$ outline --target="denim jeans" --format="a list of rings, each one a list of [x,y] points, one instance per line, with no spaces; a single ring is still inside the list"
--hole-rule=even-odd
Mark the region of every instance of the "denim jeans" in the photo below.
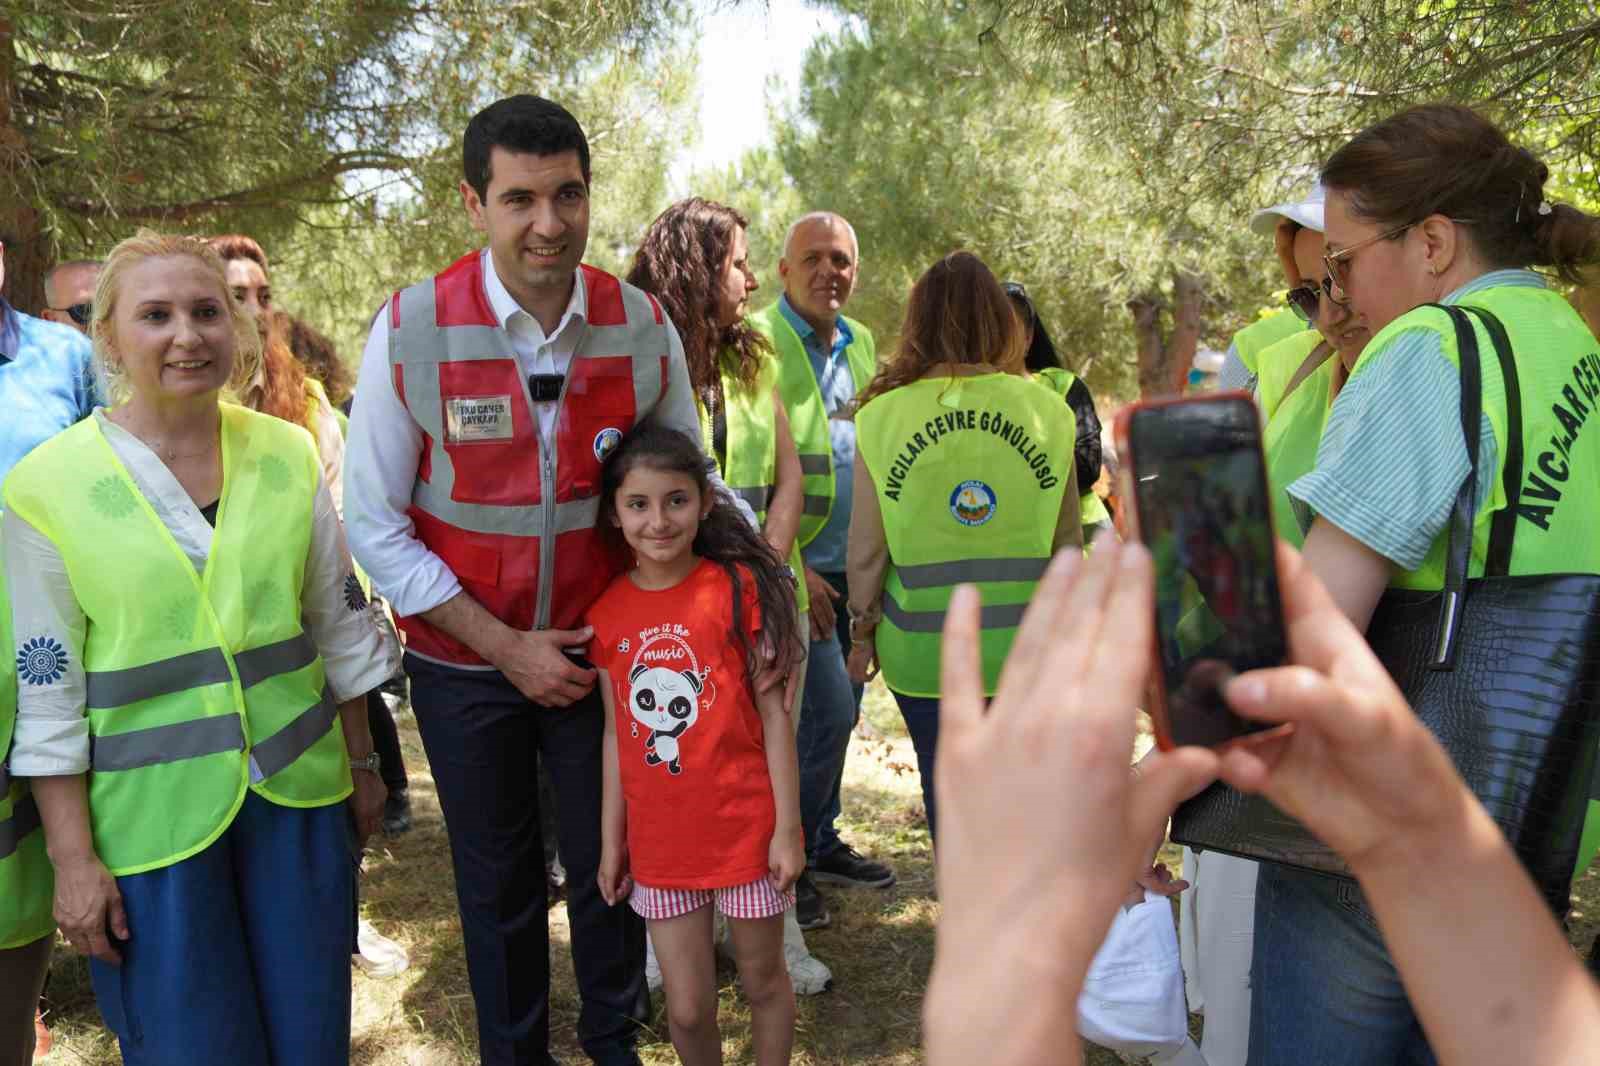
[[[1436,1062],[1363,895],[1352,882],[1262,862],[1257,878],[1248,1063],[1252,1066],[1295,1066],[1304,1062],[1323,1066],[1435,1066]]]
[[[934,788],[935,759],[938,735],[939,698],[914,696],[893,692],[914,747],[930,836],[936,844],[936,812]]]
[[[807,859],[811,863],[842,846],[835,825],[841,811],[842,774],[851,733],[857,722],[863,687],[850,683],[843,649],[848,647],[847,588],[844,574],[821,574],[841,596],[836,603],[837,621],[835,633],[810,642],[797,741],[800,804]]]

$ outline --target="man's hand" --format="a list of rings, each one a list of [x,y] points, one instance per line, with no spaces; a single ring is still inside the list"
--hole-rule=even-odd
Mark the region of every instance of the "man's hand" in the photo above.
[[[804,574],[809,597],[809,610],[812,640],[823,640],[835,632],[837,620],[835,603],[840,599],[840,595],[831,584],[809,567],[805,567]]]
[[[383,810],[387,797],[387,788],[378,773],[368,770],[355,769],[351,771],[354,790],[347,802],[356,830],[358,847],[365,847],[368,840],[381,826]]]
[[[490,660],[521,693],[534,703],[551,707],[566,707],[584,697],[592,689],[597,675],[595,670],[582,668],[566,657],[562,648],[586,645],[593,633],[592,626],[573,630],[510,631],[512,635]]]

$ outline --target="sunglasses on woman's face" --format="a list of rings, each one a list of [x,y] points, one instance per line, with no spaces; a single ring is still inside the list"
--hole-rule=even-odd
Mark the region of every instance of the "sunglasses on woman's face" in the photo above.
[[[1341,306],[1345,305],[1346,301],[1335,297],[1333,291],[1335,286],[1332,278],[1325,275],[1320,286],[1302,285],[1289,290],[1285,298],[1292,310],[1308,325],[1315,323],[1320,310],[1320,299],[1326,298]]]

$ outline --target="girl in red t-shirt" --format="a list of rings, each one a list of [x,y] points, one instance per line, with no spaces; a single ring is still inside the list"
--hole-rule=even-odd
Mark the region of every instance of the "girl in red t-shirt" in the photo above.
[[[615,579],[588,611],[586,622],[595,629],[590,652],[606,708],[600,892],[612,906],[624,899],[646,920],[663,975],[672,1043],[687,1066],[721,1063],[712,939],[713,903],[727,917],[742,985],[750,1004],[757,1066],[789,1062],[795,1017],[794,996],[784,962],[782,913],[793,905],[792,885],[804,867],[795,740],[780,686],[758,693],[753,679],[765,666],[763,650],[800,647],[792,578],[785,565],[727,498],[710,491],[703,454],[692,439],[669,429],[647,424],[625,437],[604,465],[602,518],[618,528],[634,556],[634,568]]]

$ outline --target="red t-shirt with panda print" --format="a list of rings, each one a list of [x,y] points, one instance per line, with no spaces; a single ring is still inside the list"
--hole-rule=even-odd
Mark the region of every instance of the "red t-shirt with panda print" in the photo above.
[[[672,588],[654,591],[639,589],[626,574],[617,577],[588,610],[585,622],[595,628],[588,655],[609,678],[614,701],[620,777],[626,805],[626,829],[630,873],[638,883],[654,888],[709,889],[744,885],[767,875],[769,848],[775,825],[775,808],[759,713],[756,709],[744,651],[734,628],[732,579],[721,564],[703,559],[687,578]],[[760,632],[760,612],[752,573],[739,566],[741,625],[752,647]]]

